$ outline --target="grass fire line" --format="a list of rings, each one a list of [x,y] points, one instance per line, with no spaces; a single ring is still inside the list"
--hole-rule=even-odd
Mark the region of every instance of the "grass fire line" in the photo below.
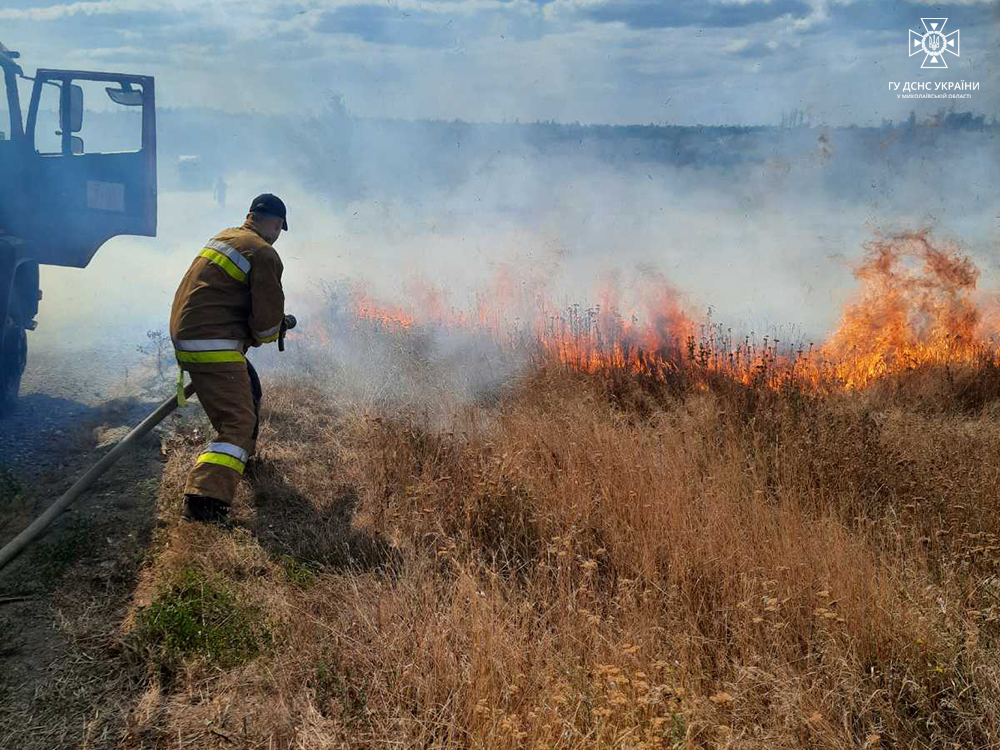
[[[420,327],[451,331],[474,331],[513,347],[529,343],[543,355],[585,372],[618,370],[661,379],[674,378],[681,369],[694,368],[704,377],[723,375],[747,385],[761,381],[776,389],[792,381],[817,392],[856,390],[875,384],[883,377],[926,366],[974,366],[996,364],[1000,313],[995,296],[982,305],[975,295],[979,270],[955,248],[933,244],[929,229],[893,235],[870,242],[854,274],[861,283],[860,292],[844,312],[839,326],[826,343],[783,342],[774,337],[733,336],[732,330],[711,321],[701,323],[681,305],[679,294],[665,286],[637,301],[633,309],[623,309],[620,289],[606,289],[601,293],[602,303],[582,310],[578,304],[560,311],[543,299],[533,298],[525,321],[512,326],[502,306],[513,302],[508,279],[477,295],[477,303],[470,312],[446,307],[442,290],[427,284],[412,307],[381,303],[360,283],[349,290],[349,308],[354,316],[390,331],[406,331]]]

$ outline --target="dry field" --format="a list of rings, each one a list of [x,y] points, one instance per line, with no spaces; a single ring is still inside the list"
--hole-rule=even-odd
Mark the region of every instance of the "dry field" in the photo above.
[[[118,669],[120,713],[101,708],[86,727],[84,747],[183,748],[987,748],[1000,746],[1000,526],[996,498],[1000,469],[1000,369],[985,306],[973,296],[978,272],[967,260],[915,233],[872,244],[857,274],[862,287],[832,339],[815,349],[737,339],[715,326],[691,338],[693,324],[669,294],[660,294],[646,330],[611,306],[550,317],[534,330],[504,337],[482,309],[462,318],[438,309],[422,321],[364,298],[334,299],[290,345],[281,370],[268,360],[259,465],[240,490],[230,530],[180,520],[182,484],[209,427],[195,406],[174,426],[156,506],[157,524],[127,610],[110,615],[101,670]]]
[[[176,437],[161,492],[160,512],[166,524],[123,631],[148,670],[148,687],[129,717],[128,747],[236,747],[287,748],[994,747],[1000,740],[1000,579],[996,578],[1000,528],[995,506],[1000,457],[997,403],[980,395],[995,371],[923,368],[884,379],[876,389],[821,396],[793,387],[752,387],[721,376],[662,381],[617,371],[583,373],[556,362],[540,362],[488,399],[422,408],[338,399],[336,384],[292,376],[269,384],[261,446],[265,464],[240,494],[234,531],[181,523],[178,492],[201,441],[191,434]]]

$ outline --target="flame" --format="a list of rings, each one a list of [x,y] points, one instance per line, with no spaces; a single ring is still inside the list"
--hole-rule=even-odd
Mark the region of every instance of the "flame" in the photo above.
[[[991,315],[975,296],[980,271],[957,248],[933,244],[928,229],[882,237],[865,245],[865,255],[853,273],[860,286],[830,338],[822,346],[805,348],[765,336],[761,343],[748,336],[734,339],[731,331],[709,320],[699,324],[685,307],[682,294],[661,275],[645,268],[641,285],[625,294],[619,273],[606,273],[598,282],[597,304],[587,308],[577,304],[559,310],[551,303],[547,277],[521,273],[511,265],[499,265],[489,284],[475,295],[469,308],[452,307],[445,289],[428,279],[415,277],[405,285],[408,306],[381,303],[362,283],[353,285],[351,308],[357,320],[392,333],[423,326],[480,332],[510,345],[529,342],[541,358],[585,372],[620,371],[663,378],[680,370],[725,374],[744,384],[761,383],[776,387],[791,379],[817,390],[863,388],[884,377],[926,365],[975,364],[984,352],[997,352],[991,336],[1000,320],[1000,296],[994,298]]]
[[[359,281],[353,285],[353,312],[358,320],[374,324],[388,331],[393,331],[409,329],[414,325],[414,318],[405,312],[399,307],[389,307],[376,301],[370,290]]]
[[[928,230],[901,234],[866,245],[867,255],[853,275],[862,283],[859,299],[846,308],[840,326],[820,352],[834,364],[838,379],[847,387],[862,387],[880,377],[929,364],[973,363],[987,344],[982,334],[980,310],[972,296],[980,274],[974,264],[955,249],[937,247],[928,240]]]

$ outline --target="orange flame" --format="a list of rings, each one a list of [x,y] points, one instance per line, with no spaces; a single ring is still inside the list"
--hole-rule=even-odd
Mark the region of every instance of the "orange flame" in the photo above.
[[[618,274],[608,274],[600,281],[597,305],[586,309],[577,304],[559,311],[549,301],[546,279],[516,274],[511,266],[500,266],[487,289],[476,294],[470,311],[449,306],[447,292],[427,279],[413,279],[406,285],[409,307],[380,304],[362,284],[353,286],[353,310],[357,319],[395,333],[420,325],[456,329],[472,329],[508,343],[531,341],[543,357],[585,372],[617,370],[661,378],[683,367],[706,372],[724,373],[743,383],[762,382],[775,386],[791,378],[814,388],[863,388],[882,377],[924,365],[961,363],[974,364],[984,351],[995,352],[985,333],[989,327],[974,296],[980,271],[954,247],[937,246],[928,239],[928,229],[881,238],[867,244],[865,257],[853,273],[861,285],[855,300],[846,307],[839,326],[827,342],[818,348],[796,348],[767,337],[759,344],[748,337],[738,340],[716,323],[697,324],[685,308],[680,293],[661,276],[647,270],[633,309],[626,309]]]
[[[354,284],[352,291],[353,295],[354,313],[359,320],[376,324],[380,327],[391,331],[411,328],[414,323],[414,319],[398,307],[389,307],[377,302],[367,288],[359,282]]]
[[[838,378],[847,387],[861,387],[882,376],[927,364],[973,363],[987,342],[981,337],[979,309],[972,297],[980,273],[970,259],[962,256],[956,249],[935,247],[928,239],[928,230],[903,234],[869,243],[866,257],[853,274],[862,284],[859,300],[848,306],[838,329],[821,351],[834,364]]]

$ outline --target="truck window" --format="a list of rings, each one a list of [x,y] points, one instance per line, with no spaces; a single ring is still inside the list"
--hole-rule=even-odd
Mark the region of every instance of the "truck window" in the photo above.
[[[112,82],[100,81],[74,80],[73,84],[81,87],[83,91],[84,112],[81,130],[74,134],[83,140],[84,153],[115,153],[140,151],[142,143],[142,107],[119,104],[112,100],[108,93],[107,88],[120,89],[120,85]],[[135,89],[137,95],[142,89],[137,85]]]
[[[60,85],[48,83],[42,86],[37,116],[35,135],[35,147],[39,154],[61,154],[61,138],[58,133],[60,129],[59,125]]]
[[[121,84],[110,81],[97,81],[82,79],[75,79],[68,82],[60,80],[46,80],[42,85],[35,125],[35,149],[42,155],[63,154],[62,127],[59,120],[59,108],[63,86],[72,86],[74,100],[82,100],[82,116],[76,125],[80,127],[71,134],[73,154],[107,154],[135,152],[142,148],[142,90],[137,84],[134,88],[124,89]]]
[[[10,140],[12,132],[5,77],[0,69],[0,141]]]
[[[73,133],[75,153],[87,154],[132,152],[139,151],[142,146],[142,107],[115,102],[108,92],[109,88],[115,91],[121,90],[121,85],[108,81],[74,80],[69,84],[82,90],[83,100],[83,115],[79,130]],[[59,116],[61,81],[43,84],[39,106],[35,134],[35,147],[40,154],[59,154],[62,150],[61,131]],[[134,96],[139,97],[142,88],[136,86]],[[128,96],[117,96],[123,102],[131,101]]]

